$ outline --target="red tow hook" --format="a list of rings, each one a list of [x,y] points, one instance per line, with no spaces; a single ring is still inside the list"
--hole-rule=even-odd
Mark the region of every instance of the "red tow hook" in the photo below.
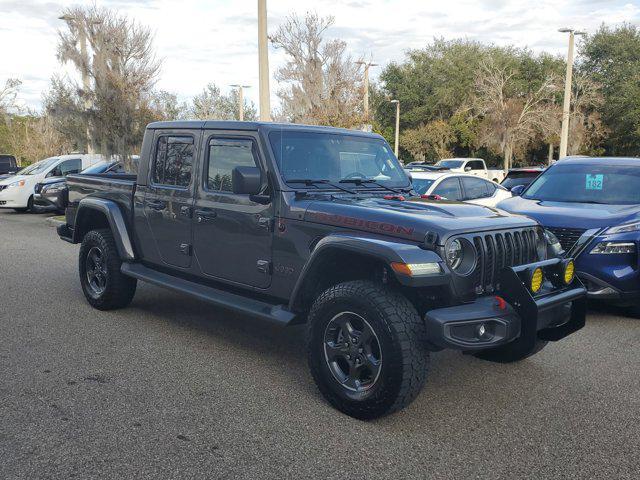
[[[424,194],[420,196],[423,199],[435,200],[436,201],[442,200],[442,198],[441,196],[437,194],[433,194],[427,195]]]
[[[406,200],[404,196],[403,195],[395,194],[393,195],[385,195],[383,198],[386,200],[391,200],[404,201]]]
[[[495,300],[497,301],[496,306],[501,310],[506,310],[507,306],[507,304],[506,300],[499,296],[495,296]]]

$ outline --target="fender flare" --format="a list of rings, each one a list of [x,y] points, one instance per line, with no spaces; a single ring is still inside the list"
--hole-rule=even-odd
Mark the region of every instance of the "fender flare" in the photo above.
[[[134,261],[136,257],[125,219],[121,211],[116,202],[106,199],[89,197],[81,200],[78,206],[74,224],[73,243],[79,243],[79,226],[84,216],[89,214],[92,211],[98,211],[104,214],[112,231],[119,254],[123,261]]]
[[[325,252],[338,250],[363,255],[379,261],[388,266],[392,263],[440,263],[442,268],[443,274],[420,279],[398,274],[391,269],[390,271],[402,285],[412,287],[443,285],[448,283],[450,279],[450,274],[443,260],[436,252],[423,249],[414,244],[405,243],[374,237],[345,234],[331,234],[321,239],[314,247],[297,280],[289,302],[289,309],[293,311],[301,298],[306,279],[323,259]]]

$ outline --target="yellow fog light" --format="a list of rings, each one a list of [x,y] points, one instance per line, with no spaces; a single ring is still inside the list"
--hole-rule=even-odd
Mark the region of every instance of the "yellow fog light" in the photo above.
[[[575,266],[573,261],[569,261],[566,265],[565,267],[564,274],[564,280],[565,284],[569,284],[573,281],[575,273]]]
[[[531,277],[531,282],[530,286],[531,290],[533,293],[537,293],[541,288],[543,283],[543,273],[542,269],[538,267],[534,271]]]

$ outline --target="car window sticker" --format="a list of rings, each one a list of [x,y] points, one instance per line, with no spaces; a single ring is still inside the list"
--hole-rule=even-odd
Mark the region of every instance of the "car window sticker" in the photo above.
[[[604,176],[603,174],[596,174],[594,175],[590,174],[586,174],[586,190],[603,190]]]

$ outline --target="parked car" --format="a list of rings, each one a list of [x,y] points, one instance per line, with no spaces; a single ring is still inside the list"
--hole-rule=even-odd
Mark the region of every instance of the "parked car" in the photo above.
[[[517,186],[521,186],[526,187],[546,169],[546,167],[526,167],[522,168],[514,168],[510,169],[507,175],[501,183],[502,186],[509,190]]]
[[[490,207],[494,207],[501,201],[513,196],[507,189],[493,182],[472,175],[443,172],[431,172],[411,170],[412,185],[418,194],[436,199],[462,201]]]
[[[70,175],[67,222],[57,230],[63,240],[81,244],[79,258],[80,283],[87,301],[96,309],[107,310],[127,306],[134,296],[137,280],[146,281],[283,326],[307,322],[309,366],[322,395],[336,408],[356,418],[373,418],[403,408],[416,397],[426,380],[428,352],[448,348],[466,351],[488,360],[511,363],[536,353],[550,340],[559,340],[584,326],[586,289],[571,275],[572,261],[555,257],[537,222],[469,204],[403,200],[413,190],[408,178],[386,141],[379,135],[342,129],[268,123],[191,121],[154,123],[146,127],[138,175]]]
[[[19,171],[18,174],[0,181],[0,208],[11,209],[21,212],[31,211],[34,207],[34,189],[36,184],[49,177],[61,177],[71,173],[76,173],[102,160],[102,155],[78,154],[73,154],[47,158],[35,163]]]
[[[485,161],[483,159],[475,158],[453,158],[441,160],[434,165],[437,167],[444,167],[449,169],[453,172],[460,173],[466,173],[484,178],[492,181],[498,184],[505,176],[504,171],[500,169],[487,169]]]
[[[499,203],[499,207],[510,212],[526,215],[537,220],[555,235],[568,256],[576,259],[577,274],[587,286],[589,298],[606,300],[625,305],[637,306],[640,302],[640,268],[638,250],[640,239],[640,158],[578,158],[562,159],[550,167],[528,187],[516,187],[514,191],[522,195]]]
[[[0,180],[14,175],[18,170],[16,158],[12,155],[0,154]]]
[[[41,182],[36,184],[34,191],[34,205],[37,210],[42,212],[51,211],[60,213],[64,213],[68,202],[68,189],[66,181],[66,177],[55,177],[47,178]],[[114,161],[102,161],[84,170],[79,174],[88,175],[106,173],[125,173],[121,163]]]

